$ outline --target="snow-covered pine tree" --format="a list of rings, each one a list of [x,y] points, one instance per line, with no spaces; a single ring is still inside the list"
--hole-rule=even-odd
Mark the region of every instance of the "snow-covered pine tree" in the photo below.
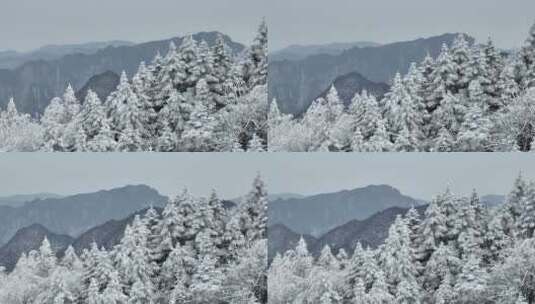
[[[107,114],[110,120],[110,126],[115,140],[121,142],[120,147],[127,150],[132,149],[135,151],[138,147],[143,149],[144,144],[140,142],[143,137],[144,131],[144,120],[139,100],[128,80],[127,73],[123,72],[120,78],[120,82],[116,90],[110,94],[106,102],[106,108]]]
[[[257,175],[253,183],[253,188],[247,195],[239,206],[238,214],[237,215],[239,223],[240,231],[244,235],[246,243],[249,244],[257,240],[266,238],[267,234],[267,192],[266,187],[260,175]]]
[[[470,255],[466,260],[462,268],[462,270],[457,279],[454,289],[457,295],[457,299],[458,303],[475,303],[484,301],[485,292],[488,276],[487,272],[480,267],[480,259],[474,255]]]
[[[79,118],[80,126],[84,131],[87,137],[87,141],[90,141],[97,136],[106,120],[107,119],[104,107],[97,94],[90,90],[89,90],[86,96],[85,101],[79,113]]]
[[[535,183],[530,183],[526,188],[526,192],[521,201],[521,208],[522,212],[520,216],[519,221],[520,235],[524,238],[531,238],[534,236],[535,226]]]
[[[528,38],[526,40],[517,57],[515,65],[515,80],[523,90],[535,86],[535,23],[531,28],[528,34]]]
[[[247,58],[243,64],[243,77],[249,88],[259,85],[265,85],[267,82],[268,48],[268,29],[266,21],[263,19],[258,29],[257,35],[249,49]]]

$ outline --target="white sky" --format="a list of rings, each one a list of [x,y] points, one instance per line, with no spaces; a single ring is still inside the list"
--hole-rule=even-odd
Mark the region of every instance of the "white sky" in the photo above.
[[[224,198],[235,198],[247,192],[256,173],[260,172],[266,181],[270,193],[288,192],[310,194],[329,192],[366,186],[370,184],[389,184],[416,198],[428,199],[444,190],[448,183],[455,193],[469,194],[474,187],[482,194],[504,194],[510,191],[514,179],[521,170],[528,179],[535,180],[535,154],[511,153],[454,153],[450,154],[432,153],[220,153],[59,153],[6,153],[0,155],[0,196],[44,192],[63,194],[89,192],[132,184],[149,184],[167,195],[174,195],[186,186],[195,194],[208,195],[213,187]]]
[[[81,43],[94,41],[125,40],[136,42],[143,42],[169,38],[195,32],[216,30],[229,35],[236,41],[249,45],[255,35],[257,28],[265,14],[263,8],[265,1],[259,0],[155,0],[151,1],[141,0],[95,0],[87,1],[53,0],[42,1],[30,0],[2,0],[0,4],[0,49],[28,50],[51,44],[62,44]]]
[[[465,32],[485,42],[490,35],[499,47],[510,48],[520,46],[527,36],[530,27],[535,21],[535,0],[516,0],[512,1],[496,0],[405,0],[401,1],[385,0],[268,0],[267,13],[270,29],[270,46],[272,51],[293,44],[316,44],[336,42],[369,41],[384,43],[409,40],[437,35],[449,32]]]

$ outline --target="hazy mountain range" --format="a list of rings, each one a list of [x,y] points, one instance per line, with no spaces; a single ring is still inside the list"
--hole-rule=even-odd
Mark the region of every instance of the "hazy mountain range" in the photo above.
[[[18,207],[23,205],[28,202],[30,202],[36,200],[41,200],[49,198],[61,198],[62,196],[58,194],[50,193],[36,193],[34,194],[28,194],[16,195],[0,197],[0,206],[5,206]]]
[[[337,90],[339,97],[346,107],[351,103],[352,98],[354,97],[356,93],[360,93],[364,90],[380,99],[390,90],[390,86],[385,83],[379,82],[374,82],[367,79],[357,72],[350,72],[350,73],[336,77],[334,81],[330,84],[328,86],[318,97],[325,97],[330,90],[333,85]]]
[[[32,250],[38,249],[40,245],[45,237],[47,237],[54,252],[60,252],[67,248],[69,244],[73,243],[73,238],[69,236],[50,232],[49,230],[42,225],[38,224],[34,224],[22,228],[16,232],[16,233],[4,246],[0,247],[0,267],[5,267],[7,271],[11,271],[15,265],[22,253],[27,253]]]
[[[276,56],[271,58],[268,69],[269,82],[268,87],[270,100],[275,98],[278,102],[280,110],[285,113],[300,114],[306,110],[313,100],[323,92],[340,76],[356,72],[362,76],[365,82],[389,84],[396,72],[406,73],[412,62],[419,62],[428,54],[434,57],[438,55],[444,43],[450,45],[458,34],[445,34],[439,36],[386,44],[377,46],[353,47],[338,53],[314,53],[303,58],[296,57],[296,60],[288,56],[278,60]],[[467,39],[470,43],[474,42],[474,38],[468,37]],[[359,86],[365,88],[365,84]],[[351,85],[355,85],[354,81]]]
[[[269,53],[269,59],[274,61],[289,60],[300,60],[312,55],[322,54],[337,55],[348,49],[355,47],[373,47],[381,45],[378,43],[367,41],[358,41],[356,42],[352,42],[332,43],[326,44],[304,45],[292,45],[282,49]]]
[[[307,247],[313,256],[319,256],[324,246],[329,245],[335,255],[342,247],[348,254],[352,253],[358,241],[365,247],[369,247],[374,248],[382,244],[388,235],[388,230],[390,226],[394,221],[397,215],[404,214],[409,210],[407,208],[391,207],[384,210],[382,210],[363,220],[359,220],[355,219],[328,231],[320,237],[316,238],[309,235],[303,235],[295,232],[283,225],[279,224],[268,227],[268,257],[270,262],[277,253],[283,253],[290,249],[294,249],[300,238],[303,237],[307,243]],[[426,209],[426,205],[416,207],[421,213]]]
[[[355,219],[365,219],[377,212],[392,207],[410,208],[411,206],[422,205],[422,201],[402,194],[399,190],[387,185],[371,185],[366,187],[321,194],[299,198],[281,199],[269,202],[268,217],[269,227],[278,224],[282,224],[299,234],[308,234],[316,237],[322,235],[333,228]]]
[[[48,198],[40,200],[34,200],[18,207],[0,206],[0,245],[6,242],[21,228],[35,224],[39,224],[56,233],[69,235],[75,237],[92,227],[113,219],[122,219],[133,212],[147,207],[151,205],[162,206],[167,201],[167,197],[161,195],[154,189],[144,185],[135,185],[89,193],[79,194],[57,198]]]
[[[364,247],[369,246],[374,248],[382,244],[388,235],[388,229],[398,215],[406,213],[410,207],[406,203],[406,198],[397,189],[386,185],[370,186],[349,191],[321,195],[312,198],[306,197],[302,198],[294,208],[284,207],[292,215],[282,220],[278,219],[280,211],[274,212],[273,203],[270,204],[269,213],[270,213],[268,233],[268,257],[270,262],[277,253],[282,253],[294,248],[301,237],[305,239],[310,252],[317,257],[325,245],[329,245],[335,254],[342,248],[351,255],[355,246],[359,241]],[[312,227],[317,227],[316,221],[322,224],[321,214],[331,218],[335,213],[340,215],[341,211],[352,212],[355,218],[345,222],[346,218],[338,220],[332,219],[330,220],[339,224],[314,236],[309,233],[316,230],[311,228],[302,229],[301,224],[296,225],[293,221],[305,222]],[[506,195],[482,195],[479,200],[488,207],[499,206],[505,202]],[[295,214],[306,212],[302,210],[314,210],[312,216],[313,220],[304,219],[300,220]],[[427,202],[420,200],[415,200],[418,204],[415,209],[422,215],[427,206]],[[360,206],[364,200],[369,209],[360,209],[348,207],[347,205]],[[341,200],[336,197],[346,196],[347,200]],[[279,204],[285,201],[273,202]],[[271,216],[275,212],[275,217]]]
[[[55,233],[40,224],[34,224],[20,229],[15,234],[4,246],[0,247],[0,266],[4,266],[8,271],[12,270],[22,253],[27,253],[32,250],[36,250],[41,246],[42,242],[45,237],[50,241],[53,251],[61,257],[70,244],[78,254],[82,254],[83,249],[88,249],[94,241],[99,248],[110,249],[120,241],[124,234],[126,226],[131,223],[136,215],[140,215],[145,213],[147,209],[142,209],[122,219],[116,220],[110,220],[100,225],[94,227],[86,231],[79,236],[75,238],[68,235]],[[156,208],[157,211],[161,212],[161,208]]]
[[[131,46],[135,43],[127,41],[106,41],[104,42],[93,42],[78,44],[51,45],[47,45],[31,51],[25,52],[21,52],[10,50],[0,51],[0,69],[12,69],[17,67],[26,62],[41,60],[52,60],[61,58],[63,56],[71,54],[93,54],[102,49],[109,47]]]
[[[122,238],[126,225],[132,221],[135,215],[145,213],[148,205],[155,205],[158,212],[168,199],[146,185],[137,185],[61,197],[57,194],[43,193],[2,197],[0,201],[13,202],[16,207],[0,206],[0,235],[4,241],[0,243],[0,264],[11,270],[22,253],[39,248],[45,236],[49,239],[54,250],[60,256],[70,244],[79,253],[94,242],[100,247],[110,249]],[[278,251],[282,253],[294,247],[302,235],[307,242],[310,251],[317,256],[325,245],[330,245],[336,253],[342,247],[350,254],[358,240],[365,246],[376,247],[385,240],[390,225],[398,214],[404,214],[412,204],[418,205],[417,209],[421,212],[425,209],[425,202],[403,195],[396,189],[387,185],[374,185],[355,189],[309,196],[292,193],[270,194],[269,210],[268,247],[270,261]],[[483,195],[480,200],[490,206],[495,206],[503,203],[505,195]],[[234,200],[225,200],[224,205],[229,209],[235,206]],[[321,228],[310,229],[304,225]],[[344,216],[345,212],[352,216]]]
[[[34,115],[42,113],[53,97],[62,95],[68,83],[72,84],[76,91],[81,90],[92,77],[109,71],[119,75],[124,70],[131,77],[137,70],[141,61],[151,62],[157,53],[166,54],[171,40],[177,45],[181,44],[182,36],[169,39],[136,44],[123,43],[118,45],[112,44],[89,44],[91,51],[79,52],[84,47],[61,46],[47,47],[40,51],[42,53],[46,51],[54,53],[54,59],[30,59],[11,68],[0,68],[0,107],[4,108],[11,97],[15,97],[15,103],[20,111]],[[198,41],[205,40],[210,46],[215,42],[218,32],[201,32],[193,35],[194,39]],[[241,52],[244,48],[242,44],[232,41],[230,37],[224,35],[225,41],[234,54]],[[9,53],[4,52],[0,57],[8,57]]]
[[[68,246],[72,245],[79,255],[83,250],[89,248],[93,242],[100,248],[110,249],[120,241],[123,236],[126,226],[133,221],[135,216],[144,214],[150,205],[155,206],[155,210],[160,213],[167,198],[158,194],[154,189],[144,185],[128,186],[119,188],[91,193],[67,196],[60,200],[51,201],[47,199],[25,204],[41,204],[39,211],[35,210],[36,206],[26,212],[33,214],[40,212],[46,213],[40,220],[45,223],[34,223],[26,225],[17,230],[13,235],[0,249],[0,267],[4,266],[8,271],[12,270],[22,253],[26,253],[39,248],[44,238],[48,238],[54,251],[58,256],[62,256]],[[222,200],[223,206],[228,209],[233,209],[236,205],[233,201]],[[29,215],[28,218],[20,217],[15,219],[15,221],[28,223],[33,221]],[[57,208],[67,209],[67,212]],[[61,223],[50,223],[56,221]]]

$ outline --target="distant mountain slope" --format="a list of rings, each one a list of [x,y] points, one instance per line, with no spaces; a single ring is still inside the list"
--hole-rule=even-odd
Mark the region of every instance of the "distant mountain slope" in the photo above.
[[[396,216],[405,214],[408,210],[407,208],[392,207],[376,213],[363,220],[352,220],[344,224],[334,228],[318,238],[304,235],[303,237],[307,243],[307,247],[313,256],[318,257],[325,245],[329,245],[334,254],[337,254],[340,249],[344,249],[348,254],[352,254],[357,243],[360,242],[363,247],[368,247],[375,248],[382,244],[388,235],[388,231]],[[268,228],[268,254],[270,262],[277,252],[283,253],[290,249],[294,249],[301,235],[293,231],[284,225],[276,224]],[[423,214],[428,205],[416,207],[420,214]]]
[[[170,39],[143,43],[130,46],[109,47],[99,50],[93,54],[70,54],[54,60],[43,60],[29,61],[14,69],[0,69],[0,107],[5,107],[10,97],[14,97],[19,111],[34,115],[42,113],[53,97],[62,95],[68,83],[72,84],[75,90],[80,90],[91,77],[109,71],[119,75],[124,69],[130,77],[136,72],[141,61],[151,62],[158,51],[164,54],[168,51],[170,41],[174,41],[177,46],[181,44],[182,36]],[[215,42],[218,32],[201,32],[193,35],[194,39],[198,41],[205,40],[210,46]],[[229,36],[224,36],[226,43],[235,54],[242,51],[244,46],[231,40]]]
[[[45,235],[49,239],[55,252],[58,256],[62,256],[66,248],[71,244],[79,256],[86,249],[90,248],[93,242],[100,248],[110,249],[119,243],[123,236],[125,229],[128,224],[132,223],[136,215],[144,215],[148,208],[143,208],[132,213],[123,218],[110,220],[89,229],[75,238],[65,235],[59,235],[52,232],[41,225],[37,224],[22,228],[16,232],[12,239],[7,242],[3,247],[0,247],[0,266],[4,266],[11,270],[22,253],[31,251],[39,248]],[[231,209],[237,205],[231,201],[225,200],[222,202],[226,209]],[[161,214],[163,209],[159,207],[155,207],[156,212]]]
[[[444,34],[444,35],[382,45],[375,47],[351,48],[337,55],[330,55],[322,54],[309,56],[303,59],[292,61],[288,60],[276,61],[271,61],[268,68],[269,81],[268,86],[270,100],[277,98],[281,112],[296,114],[301,113],[306,110],[316,96],[320,95],[323,90],[339,76],[353,72],[357,72],[366,78],[374,82],[390,83],[396,72],[406,73],[412,62],[420,62],[428,53],[435,58],[439,53],[443,43],[451,44],[458,34]],[[468,38],[469,42],[474,42],[473,38]]]
[[[135,211],[143,209],[150,205],[161,206],[168,200],[154,189],[144,185],[128,186],[91,193],[73,195],[57,199],[46,199],[33,202],[17,208],[0,206],[0,245],[12,237],[20,228],[33,224],[40,224],[55,233],[66,234],[75,237],[90,228],[103,223],[112,219],[121,219]]]
[[[47,45],[32,51],[27,52],[5,51],[0,51],[0,69],[12,69],[17,67],[28,61],[43,60],[53,60],[69,54],[93,54],[102,49],[109,47],[130,46],[134,44],[134,43],[126,41],[107,41],[105,42],[93,42],[78,44],[56,45]]]
[[[268,196],[268,200],[270,201],[274,201],[282,199],[282,200],[286,199],[301,198],[305,197],[304,195],[293,193],[277,193],[275,194],[269,194]]]
[[[114,245],[118,244],[123,235],[127,224],[131,223],[136,215],[145,213],[147,209],[143,209],[134,213],[123,219],[117,220],[110,220],[103,224],[92,228],[85,232],[75,239],[67,235],[60,235],[52,232],[41,225],[37,224],[22,228],[18,231],[15,234],[4,246],[0,247],[0,266],[4,266],[9,271],[13,268],[20,257],[23,253],[27,253],[40,247],[45,236],[47,237],[50,242],[53,249],[57,256],[61,256],[70,244],[76,251],[80,255],[84,249],[89,249],[93,241],[101,248],[111,249]],[[161,208],[156,208],[157,212],[161,212]]]
[[[46,235],[54,252],[64,251],[73,240],[70,236],[53,233],[41,225],[35,224],[25,227],[17,231],[17,232],[10,241],[0,248],[0,266],[5,266],[7,271],[11,271],[15,265],[22,253],[27,253],[40,247]]]
[[[100,248],[110,249],[114,246],[119,243],[124,234],[125,229],[128,224],[132,223],[136,215],[142,215],[146,213],[147,207],[134,213],[122,219],[116,220],[111,220],[87,230],[74,240],[73,239],[72,245],[78,254],[81,254],[83,250],[89,248],[94,241]],[[157,213],[161,213],[162,209],[160,208],[156,208]]]
[[[103,247],[110,250],[114,245],[118,244],[123,236],[126,225],[130,224],[134,219],[136,215],[144,215],[148,208],[144,208],[133,213],[124,218],[116,220],[111,220],[87,230],[75,239],[72,244],[77,253],[81,253],[83,249],[89,248],[94,241],[99,247]],[[232,209],[237,205],[233,202],[228,200],[222,200],[223,206],[227,209]],[[163,209],[159,207],[155,207],[156,212],[160,214]]]
[[[357,41],[359,42],[337,43],[324,44],[308,45],[292,45],[280,50],[278,50],[269,54],[269,61],[295,60],[300,60],[312,55],[322,54],[337,55],[348,49],[355,47],[375,47],[381,45],[378,43],[366,41]]]
[[[0,206],[7,206],[16,207],[24,205],[25,203],[33,201],[38,199],[55,198],[61,198],[62,196],[57,194],[51,193],[36,193],[34,194],[30,194],[14,195],[10,196],[0,197]]]
[[[352,99],[356,93],[360,93],[364,90],[380,99],[384,94],[388,92],[390,86],[385,83],[379,82],[374,82],[367,79],[357,72],[352,72],[338,77],[331,83],[325,89],[318,97],[325,97],[329,91],[332,86],[334,85],[338,93],[340,98],[346,106],[350,104]]]
[[[492,195],[487,195],[481,196],[480,201],[484,203],[486,205],[490,207],[498,206],[504,203],[505,203],[506,197],[505,195],[496,195],[490,194]]]
[[[86,84],[76,93],[76,97],[83,103],[86,97],[89,90],[91,90],[96,93],[99,98],[104,102],[109,95],[116,89],[120,81],[120,76],[116,73],[109,71],[94,76],[90,78]]]
[[[300,199],[295,199],[279,200],[270,202],[268,210],[268,217],[269,225],[282,224],[299,234],[309,234],[315,236],[321,235],[333,228],[341,225],[355,219],[361,220],[366,218],[377,212],[393,207],[399,207],[408,208],[412,206],[422,204],[418,200],[402,194],[396,189],[387,185],[371,185],[366,187],[305,197]]]
[[[388,231],[391,225],[397,216],[405,214],[408,210],[407,208],[392,207],[379,212],[362,221],[357,220],[353,220],[345,224],[331,230],[322,236],[315,242],[309,246],[310,251],[318,257],[324,246],[329,245],[336,254],[342,247],[347,253],[352,253],[357,243],[360,242],[363,247],[368,247],[375,248],[384,242],[388,235]],[[427,206],[416,207],[420,214],[423,214]]]
[[[294,249],[302,236],[308,244],[314,244],[317,240],[313,236],[307,235],[303,235],[296,233],[285,226],[281,224],[278,224],[268,227],[268,260],[271,261],[275,256],[278,253],[282,254],[290,249]]]

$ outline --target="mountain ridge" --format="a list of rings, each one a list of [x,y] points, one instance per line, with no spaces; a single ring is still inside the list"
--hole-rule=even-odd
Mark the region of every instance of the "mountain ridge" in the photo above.
[[[51,193],[44,192],[42,193],[18,194],[9,196],[0,197],[0,206],[7,206],[16,207],[20,206],[37,199],[52,198],[60,198],[64,196],[62,195]]]
[[[369,185],[367,186],[348,190],[344,190],[328,193],[323,193],[305,197],[300,199],[290,199],[273,201],[269,202],[268,215],[268,219],[269,225],[282,224],[299,234],[309,234],[316,237],[321,235],[331,229],[354,219],[364,219],[377,212],[394,206],[410,208],[412,206],[420,205],[422,201],[402,194],[398,189],[388,185]]]
[[[13,69],[26,62],[37,60],[53,60],[69,54],[81,53],[82,54],[91,54],[96,52],[101,49],[108,47],[112,47],[134,45],[135,43],[129,41],[115,40],[109,41],[99,41],[83,43],[63,44],[49,44],[27,51],[5,50],[0,52],[0,69]]]
[[[441,35],[385,44],[375,47],[352,48],[345,50],[338,55],[318,54],[309,56],[301,60],[292,61],[288,60],[270,62],[268,69],[268,88],[269,100],[277,99],[281,112],[295,114],[304,112],[318,95],[339,76],[352,72],[357,72],[370,81],[377,82],[390,83],[396,72],[406,73],[412,62],[419,62],[429,53],[433,58],[438,55],[444,43],[450,45],[459,34],[454,32]],[[469,43],[474,43],[474,38],[466,36]]]
[[[151,41],[128,46],[109,47],[99,50],[93,54],[69,54],[57,59],[48,61],[44,60],[29,61],[13,69],[0,69],[0,107],[5,108],[9,99],[13,97],[19,111],[36,116],[42,114],[52,98],[61,96],[69,83],[77,90],[81,89],[88,81],[92,77],[110,70],[119,75],[124,70],[130,78],[137,70],[141,61],[150,62],[158,52],[165,54],[168,50],[171,41],[180,46],[183,37],[173,37],[168,39]],[[199,41],[204,40],[210,45],[214,43],[218,35],[221,35],[232,52],[236,54],[245,49],[244,45],[234,41],[228,36],[216,31],[210,32],[200,32],[192,35],[195,40]]]
[[[45,237],[47,238],[51,245],[52,250],[55,252],[59,252],[65,250],[74,239],[67,235],[57,234],[52,232],[42,225],[38,224],[32,224],[18,230],[15,234],[4,246],[0,247],[0,268],[3,267],[8,271],[12,270],[16,264],[20,256],[23,252],[26,253],[39,248]]]
[[[328,54],[335,55],[340,53],[345,50],[355,47],[371,47],[380,46],[381,44],[375,42],[367,41],[356,41],[354,42],[338,42],[322,44],[307,44],[303,45],[297,44],[293,44],[281,49],[275,51],[270,53],[269,56],[270,60],[276,61],[291,60],[299,60],[311,55],[318,54]]]
[[[69,235],[75,237],[92,227],[112,219],[120,219],[135,211],[152,205],[161,206],[167,201],[167,197],[160,195],[157,190],[145,185],[128,185],[126,186],[86,193],[76,194],[55,199],[50,198],[31,202],[19,207],[0,206],[0,245],[10,239],[20,228],[34,224],[41,224],[54,233]]]

